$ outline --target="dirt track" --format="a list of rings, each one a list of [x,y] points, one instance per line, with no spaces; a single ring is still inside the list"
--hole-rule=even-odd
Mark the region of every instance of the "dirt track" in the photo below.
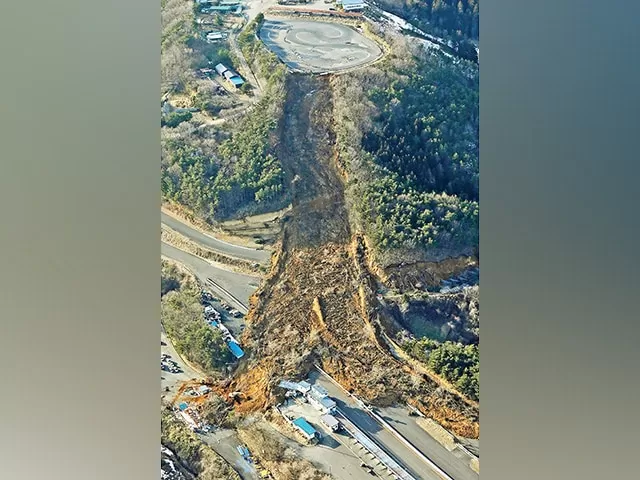
[[[366,249],[361,239],[350,231],[343,184],[335,165],[332,126],[332,91],[329,78],[292,75],[288,78],[286,107],[280,134],[279,157],[293,186],[293,207],[285,220],[280,250],[277,254],[269,277],[252,299],[253,308],[247,319],[247,328],[243,342],[249,348],[250,360],[231,387],[246,394],[238,409],[247,411],[264,407],[272,400],[271,388],[283,376],[295,376],[308,372],[314,360],[346,387],[375,403],[390,405],[404,396],[413,400],[419,407],[446,427],[465,437],[478,437],[478,409],[440,387],[431,378],[411,372],[410,367],[393,358],[385,344],[375,298],[375,281],[366,268]]]

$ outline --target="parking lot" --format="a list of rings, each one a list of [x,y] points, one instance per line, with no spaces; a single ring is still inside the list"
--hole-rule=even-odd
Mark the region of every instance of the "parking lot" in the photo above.
[[[301,446],[300,451],[301,456],[313,463],[322,465],[325,470],[329,471],[337,478],[350,478],[363,480],[376,478],[386,480],[392,480],[391,475],[365,450],[349,435],[345,431],[333,432],[323,424],[320,418],[322,413],[310,404],[300,398],[288,401],[279,407],[283,414],[291,418],[304,417],[322,436],[315,446]],[[372,472],[368,474],[368,467],[373,468]]]
[[[318,21],[293,20],[285,19],[270,19],[265,21],[259,33],[260,37],[267,47],[277,54],[280,59],[292,69],[316,73],[329,72],[335,72],[360,66],[373,62],[383,54],[380,47],[373,41],[365,37],[352,28],[342,24]]]
[[[203,302],[205,318],[208,322],[215,321],[224,325],[236,339],[239,339],[245,327],[244,315],[223,300],[208,292],[203,293]]]

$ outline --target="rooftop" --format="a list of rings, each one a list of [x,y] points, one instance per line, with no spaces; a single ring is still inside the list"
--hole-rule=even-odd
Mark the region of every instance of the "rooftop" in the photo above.
[[[332,399],[329,397],[323,397],[320,401],[321,405],[329,409],[333,408],[336,406],[336,402]]]
[[[312,391],[320,397],[324,397],[328,395],[328,391],[323,387],[319,385],[315,385],[312,387]]]
[[[302,417],[300,417],[293,421],[293,424],[299,428],[306,434],[310,436],[316,435],[317,431]]]
[[[244,356],[244,352],[238,344],[234,342],[230,342],[229,341],[228,346],[233,355],[238,359],[243,357]]]
[[[335,426],[339,425],[339,423],[337,419],[333,416],[329,414],[328,414],[321,416],[321,420],[328,426],[332,428]]]

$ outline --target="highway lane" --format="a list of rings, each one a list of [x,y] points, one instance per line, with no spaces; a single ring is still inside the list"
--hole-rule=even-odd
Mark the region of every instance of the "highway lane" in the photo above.
[[[372,438],[375,442],[419,480],[443,480],[441,476],[434,471],[420,458],[390,432],[382,427],[376,420],[358,406],[352,398],[328,379],[315,370],[309,374],[309,383],[314,383],[326,388],[330,395],[336,402],[339,408],[350,421]]]
[[[161,223],[199,244],[216,252],[259,263],[268,263],[271,256],[271,252],[267,250],[259,250],[232,244],[215,238],[202,232],[161,211]]]
[[[471,457],[458,449],[451,452],[439,443],[417,424],[415,418],[410,416],[408,409],[400,407],[376,408],[376,412],[421,452],[448,474],[456,480],[479,480],[479,475],[471,469],[470,464]]]
[[[223,287],[239,300],[246,306],[250,297],[258,287],[260,282],[260,278],[255,276],[235,272],[216,267],[201,258],[183,251],[161,241],[161,254],[184,265],[190,269],[193,273],[203,284],[207,284],[207,279],[210,278]],[[222,291],[216,291],[217,295],[222,298],[228,303],[238,308],[237,302]]]

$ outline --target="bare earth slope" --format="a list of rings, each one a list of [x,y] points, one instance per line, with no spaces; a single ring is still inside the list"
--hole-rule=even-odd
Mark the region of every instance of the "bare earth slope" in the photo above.
[[[341,383],[374,403],[391,404],[400,399],[409,400],[444,426],[462,436],[476,438],[479,434],[477,405],[465,401],[423,373],[413,372],[410,366],[392,355],[385,340],[375,298],[376,281],[366,267],[367,252],[362,239],[350,230],[342,180],[335,166],[332,125],[332,91],[329,78],[292,75],[288,78],[286,107],[280,134],[279,157],[293,186],[293,208],[285,220],[281,244],[276,254],[269,277],[252,299],[253,308],[247,319],[247,329],[243,340],[251,357],[229,389],[244,392],[238,409],[246,411],[262,408],[272,400],[272,388],[281,377],[306,373],[315,361]]]

